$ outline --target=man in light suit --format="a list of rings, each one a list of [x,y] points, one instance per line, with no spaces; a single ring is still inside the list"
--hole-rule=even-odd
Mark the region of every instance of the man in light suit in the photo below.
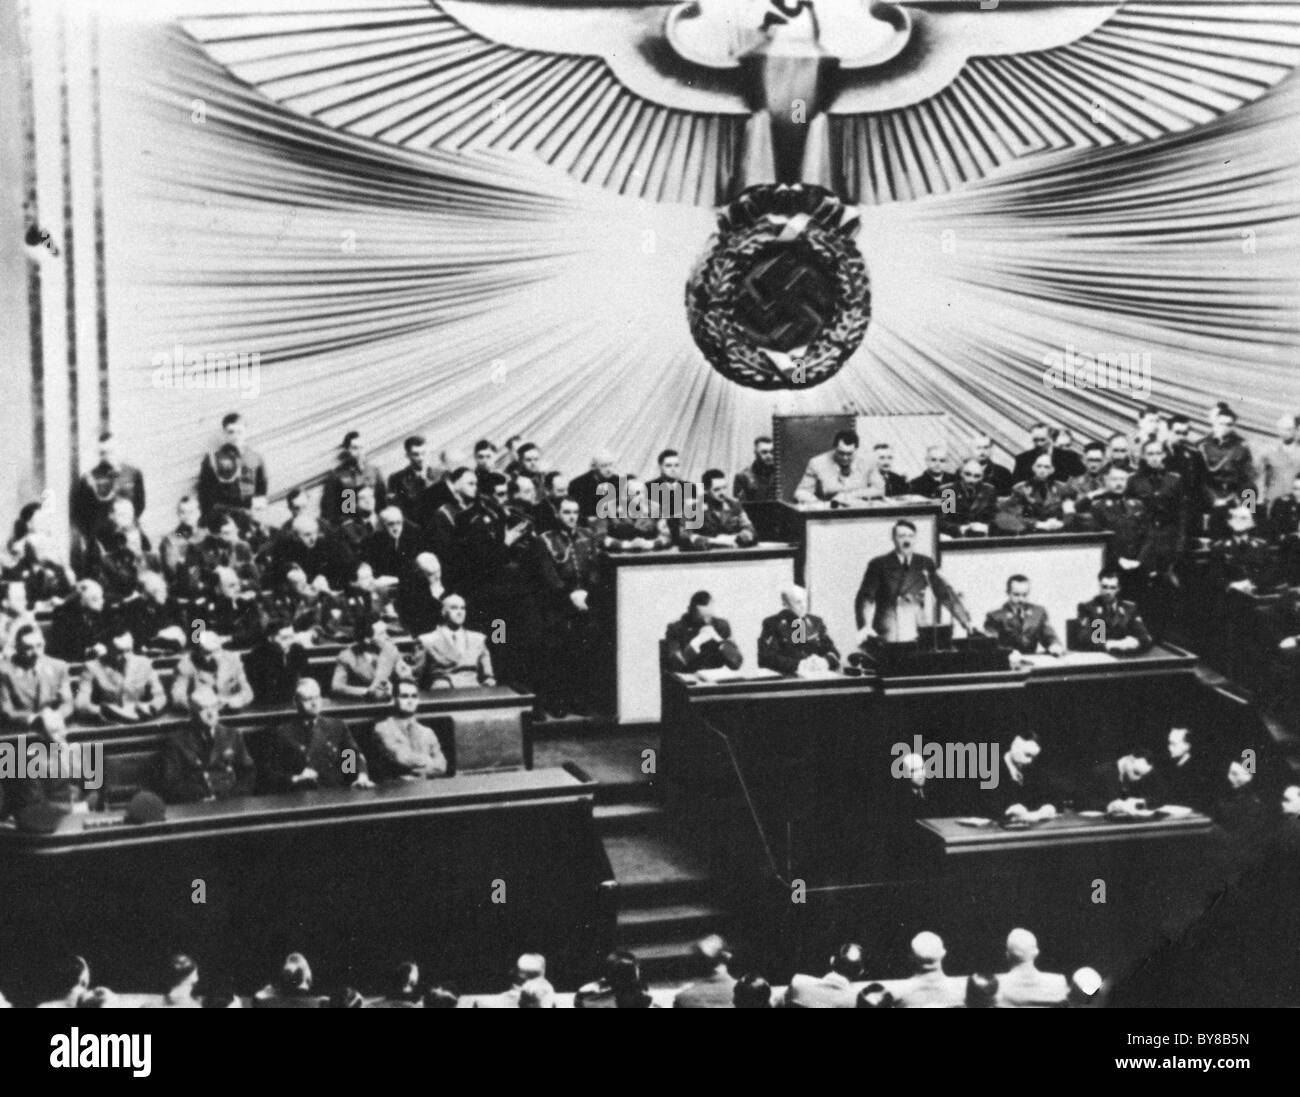
[[[965,1005],[966,977],[950,977],[943,972],[943,960],[947,952],[942,939],[932,932],[924,931],[913,937],[911,944],[912,960],[917,973],[895,992],[895,1003],[897,1008],[952,1008]]]
[[[793,974],[782,1003],[785,1008],[856,1008],[857,998],[852,984],[863,979],[864,954],[860,944],[846,943],[831,959],[829,972],[821,978],[803,974]]]
[[[1069,985],[1065,975],[1038,971],[1036,965],[1039,949],[1035,935],[1026,929],[1016,928],[1011,931],[1006,941],[1006,955],[1011,966],[1007,972],[998,976],[998,1006],[1014,1008],[1061,1006],[1069,995]]]
[[[859,456],[859,437],[854,430],[842,430],[835,435],[833,448],[810,459],[795,493],[795,501],[802,504],[829,502],[842,506],[851,506],[866,500],[883,498],[885,493],[883,478],[864,456]]]
[[[78,687],[75,702],[76,711],[81,715],[113,721],[145,720],[160,713],[167,705],[167,696],[151,660],[133,653],[134,639],[129,629],[123,626],[113,628],[110,650],[86,663]]]
[[[518,957],[510,988],[500,994],[480,997],[474,1001],[475,1008],[521,1008],[521,1000],[525,986],[545,980],[546,964],[545,957],[538,953],[524,953]],[[554,1004],[553,1000],[548,1000],[541,1008],[553,1008]]]
[[[736,981],[729,971],[732,955],[719,935],[713,934],[696,943],[695,950],[705,973],[702,978],[679,991],[673,1001],[673,1008],[734,1008],[734,994]]]
[[[467,612],[465,598],[454,593],[445,596],[442,603],[442,625],[419,638],[421,647],[415,661],[414,674],[421,688],[466,688],[478,686],[492,686],[496,684],[491,658],[484,634],[467,629],[465,623]]]
[[[917,528],[910,520],[902,519],[895,523],[892,532],[894,550],[870,560],[855,600],[855,614],[859,631],[859,643],[875,635],[887,642],[914,641],[922,612],[927,591],[948,609],[967,631],[971,631],[970,617],[960,600],[945,581],[932,559],[914,551]]]
[[[376,724],[374,731],[374,746],[380,757],[375,761],[395,775],[411,779],[423,779],[446,776],[448,765],[435,731],[415,719],[419,703],[418,691],[413,681],[401,681],[395,686],[394,711],[392,715]]]
[[[1007,582],[1007,600],[1004,605],[987,613],[983,630],[994,637],[1000,646],[1022,654],[1035,654],[1041,649],[1052,655],[1063,655],[1064,647],[1048,620],[1047,609],[1029,601],[1030,581],[1026,576],[1018,574],[1010,577]]]

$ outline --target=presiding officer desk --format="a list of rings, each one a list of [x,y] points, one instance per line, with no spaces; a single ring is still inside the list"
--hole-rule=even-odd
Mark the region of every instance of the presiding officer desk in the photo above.
[[[210,970],[223,970],[241,986],[260,985],[290,950],[310,956],[321,987],[356,982],[362,972],[383,971],[402,958],[436,962],[440,978],[473,980],[484,971],[506,970],[521,941],[539,949],[567,970],[584,969],[609,942],[613,930],[612,875],[591,823],[595,782],[575,766],[387,783],[365,790],[316,790],[169,806],[162,821],[128,825],[117,813],[66,815],[51,834],[28,834],[0,826],[0,870],[6,882],[6,917],[0,927],[0,951],[34,974],[65,952],[98,957],[96,976],[108,984],[133,984],[165,954],[178,949],[197,955]]]

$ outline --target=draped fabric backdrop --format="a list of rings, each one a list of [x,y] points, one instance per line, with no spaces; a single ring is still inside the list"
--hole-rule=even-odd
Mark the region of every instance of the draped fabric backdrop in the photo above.
[[[1265,98],[1195,130],[1133,147],[1035,154],[940,195],[863,207],[859,242],[873,281],[873,323],[863,347],[833,380],[811,391],[774,395],[739,389],[712,372],[690,340],[683,305],[683,283],[713,231],[713,212],[690,204],[653,204],[578,183],[556,166],[499,153],[414,152],[335,132],[281,108],[226,72],[178,27],[104,28],[102,57],[110,415],[124,452],[141,460],[151,481],[150,528],[164,527],[228,409],[243,411],[268,461],[275,495],[321,477],[346,429],[357,428],[385,470],[401,464],[401,438],[419,430],[440,449],[518,433],[543,445],[547,465],[580,472],[596,448],[611,446],[630,470],[649,471],[660,447],[682,448],[688,470],[741,467],[774,412],[949,412],[959,437],[986,430],[1007,450],[1024,448],[1029,423],[1047,417],[1086,437],[1130,426],[1142,395],[1108,390],[1060,391],[1043,382],[1048,356],[1065,352],[1150,354],[1151,400],[1202,422],[1213,399],[1235,403],[1247,428],[1267,433],[1282,409],[1300,409],[1296,256],[1300,238],[1300,82],[1291,76]],[[186,351],[257,355],[256,391],[158,387],[157,365],[180,343]]]

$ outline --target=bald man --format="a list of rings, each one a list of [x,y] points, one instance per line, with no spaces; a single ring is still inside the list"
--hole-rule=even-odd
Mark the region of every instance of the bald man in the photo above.
[[[938,497],[941,504],[940,530],[950,536],[986,536],[997,514],[998,504],[996,490],[985,478],[985,469],[977,459],[972,458],[961,465],[958,480],[954,483],[940,487]]]
[[[347,726],[342,720],[321,715],[323,704],[320,684],[311,678],[303,678],[296,685],[294,697],[296,716],[275,728],[267,751],[265,785],[267,791],[281,792],[315,788],[350,788],[357,790],[373,788],[365,758]]]
[[[808,597],[805,588],[791,584],[781,591],[782,611],[764,619],[758,644],[759,666],[789,675],[805,675],[839,669],[841,660],[835,644],[829,636],[823,619],[808,612]]]
[[[590,469],[572,480],[569,487],[569,497],[577,501],[579,505],[581,520],[586,521],[596,518],[596,507],[600,497],[600,485],[611,484],[617,497],[620,477],[616,470],[617,458],[609,449],[601,449],[593,456]]]
[[[432,552],[422,552],[415,559],[413,569],[401,577],[394,604],[400,620],[409,633],[416,636],[422,635],[438,627],[442,614],[442,600],[446,593],[441,563],[438,557]]]
[[[1066,1001],[1069,993],[1069,983],[1063,974],[1040,972],[1036,965],[1040,950],[1034,933],[1022,928],[1011,930],[1006,942],[1006,956],[1010,966],[1006,972],[998,976],[999,984],[998,1004],[1002,1007],[1016,1008],[1061,1006]]]
[[[911,940],[911,958],[916,974],[895,991],[896,1008],[955,1008],[965,1004],[966,977],[952,977],[945,974],[943,967],[946,949],[941,938],[935,933],[923,931]]]

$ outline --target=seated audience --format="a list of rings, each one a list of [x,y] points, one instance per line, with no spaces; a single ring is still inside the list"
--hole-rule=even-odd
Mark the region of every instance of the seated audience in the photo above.
[[[712,595],[706,591],[699,591],[692,595],[687,611],[678,620],[668,624],[665,641],[665,663],[669,670],[686,673],[725,667],[736,671],[741,665],[744,657],[731,639],[731,627],[725,619],[717,615],[714,609]]]
[[[829,972],[820,978],[804,974],[793,975],[787,988],[782,1005],[787,1008],[856,1008],[856,995],[851,985],[862,979],[865,953],[857,943],[846,943],[831,958]]]
[[[290,622],[295,632],[303,636],[308,644],[319,644],[343,638],[341,625],[343,612],[336,596],[331,593],[325,580],[319,577],[315,582],[310,581],[302,565],[292,564],[287,570],[284,580],[270,599],[270,614]]]
[[[750,547],[757,543],[758,538],[752,522],[739,501],[725,494],[726,475],[720,469],[708,469],[701,479],[703,494],[697,504],[699,527],[691,530],[689,523],[681,522],[681,539],[684,547],[700,548],[715,547]]]
[[[232,649],[248,649],[260,638],[264,624],[264,617],[255,591],[244,590],[236,570],[225,566],[216,568],[212,575],[212,581],[215,588],[213,594],[196,609],[195,614],[203,623],[204,628],[219,635],[226,646]]]
[[[766,1009],[772,1007],[772,987],[762,975],[755,973],[746,973],[737,980],[733,992],[733,1007],[739,1009]]]
[[[0,557],[0,577],[6,580],[23,582],[26,586],[29,604],[36,607],[53,600],[67,597],[73,587],[75,577],[66,557],[52,531],[48,511],[39,503],[28,503],[22,507],[14,525],[12,535]]]
[[[397,964],[390,976],[384,995],[378,1000],[370,1003],[370,1008],[423,1008],[422,993],[420,989],[420,969],[416,963],[408,960]]]
[[[300,637],[287,620],[272,617],[263,628],[263,635],[243,659],[245,672],[257,704],[266,707],[289,705],[298,680],[308,674],[308,656]]]
[[[1032,425],[1030,429],[1032,444],[1031,448],[1016,455],[1012,469],[1013,484],[1029,481],[1034,475],[1034,465],[1040,456],[1047,456],[1053,465],[1052,477],[1064,482],[1081,474],[1084,470],[1082,458],[1072,450],[1056,444],[1060,437],[1059,432],[1055,434],[1047,423],[1039,422]]]
[[[998,1004],[1003,1007],[1019,1008],[1059,1006],[1066,1001],[1069,991],[1066,977],[1061,974],[1040,971],[1036,965],[1040,950],[1034,933],[1022,928],[1016,928],[1009,933],[1006,943],[1006,955],[1009,966],[1007,971],[998,976]]]
[[[301,568],[312,584],[321,590],[337,591],[346,588],[354,565],[347,547],[333,535],[323,532],[316,518],[303,514],[293,519],[290,536],[279,539],[273,548],[267,579],[273,586],[282,583],[295,563]]]
[[[1105,761],[1092,768],[1081,790],[1080,801],[1086,809],[1103,811],[1113,816],[1138,814],[1145,809],[1153,809],[1163,804],[1163,794],[1156,780],[1154,763],[1150,752],[1142,747],[1130,750],[1115,761]]]
[[[720,935],[712,934],[696,943],[694,948],[701,974],[700,978],[677,992],[673,1000],[673,1008],[733,1008],[736,984],[736,980],[728,971],[733,957]]]
[[[932,932],[922,931],[911,940],[911,958],[916,974],[899,986],[895,992],[895,1003],[898,1008],[952,1008],[964,1005],[966,994],[966,978],[947,976],[943,969],[943,960],[947,951],[941,938]]]
[[[170,587],[183,597],[196,597],[202,592],[202,561],[200,547],[206,535],[201,519],[199,504],[194,496],[184,495],[177,505],[177,526],[160,540],[159,556],[162,573]]]
[[[76,594],[57,607],[52,618],[49,644],[51,653],[59,658],[72,662],[83,661],[96,645],[106,642],[109,629],[109,617],[106,611],[104,589],[94,579],[84,579],[76,583]]]
[[[997,518],[998,527],[1006,532],[1045,533],[1061,531],[1073,525],[1076,509],[1072,491],[1058,475],[1050,454],[1040,454],[1032,464],[1030,478],[1015,483],[1010,494],[1004,502]]]
[[[111,722],[133,722],[151,719],[166,708],[168,699],[158,674],[150,660],[134,653],[134,639],[129,629],[123,626],[113,628],[108,650],[96,649],[96,656],[85,665],[79,682],[75,700],[75,710],[80,716]]]
[[[1000,983],[997,976],[975,973],[969,976],[967,980],[964,1004],[966,1008],[993,1008],[997,1007]]]
[[[322,715],[322,697],[319,684],[313,678],[303,678],[297,684],[294,696],[296,715],[275,728],[270,737],[265,758],[263,783],[267,791],[280,792],[314,788],[337,788],[350,787],[357,790],[374,788],[368,774],[366,760],[346,724],[340,719]]]
[[[180,651],[186,646],[194,615],[188,614],[171,594],[163,575],[150,570],[140,576],[139,591],[118,605],[113,615],[114,620],[130,629],[141,651],[171,653]]]
[[[1055,803],[1059,798],[1060,790],[1039,759],[1043,749],[1035,732],[1016,733],[1002,755],[1002,770],[996,787],[982,791],[983,802],[987,805],[986,813],[994,817],[1007,816],[1015,820],[1036,821],[1054,817],[1057,813]]]
[[[1106,461],[1106,448],[1101,442],[1091,442],[1084,446],[1082,457],[1084,472],[1069,479],[1067,485],[1074,499],[1077,513],[1083,515],[1090,511],[1092,502],[1107,490],[1106,481],[1107,468]]]
[[[219,708],[224,712],[240,711],[252,704],[254,696],[239,655],[223,650],[221,638],[216,634],[206,630],[201,631],[187,653],[182,656],[177,666],[170,691],[173,708],[182,712],[189,711],[189,695],[200,686],[211,688],[217,696]]]
[[[466,602],[460,595],[453,593],[445,596],[442,603],[442,624],[419,638],[419,648],[413,666],[414,676],[421,689],[438,688],[468,688],[478,686],[492,686],[496,684],[491,657],[484,634],[465,628]]]
[[[878,481],[883,487],[885,497],[894,497],[909,494],[909,484],[906,478],[893,470],[895,456],[892,446],[887,442],[880,442],[873,445],[874,461],[874,471]]]
[[[186,725],[169,733],[163,751],[163,797],[169,803],[188,803],[248,795],[253,792],[257,773],[256,766],[240,730],[223,724],[220,719],[221,708],[216,694],[210,686],[200,685],[187,696],[190,718]]]
[[[313,973],[305,957],[299,953],[290,953],[273,981],[253,995],[252,1004],[254,1008],[320,1008],[325,1000],[313,992]]]
[[[630,475],[623,478],[622,486],[624,494],[621,499],[615,491],[603,489],[597,503],[596,515],[591,523],[592,532],[598,543],[608,552],[646,551],[667,548],[672,541],[668,520],[659,513],[658,507],[648,496],[645,485],[640,479]]]
[[[521,1008],[522,988],[532,983],[545,982],[546,964],[544,956],[537,953],[524,953],[518,957],[512,977],[512,985],[500,994],[484,996],[477,999],[474,1004],[476,1008]]]
[[[442,600],[447,591],[443,584],[441,563],[433,552],[423,552],[416,557],[414,570],[401,578],[395,602],[399,619],[408,632],[415,636],[421,636],[437,628],[442,618]]]
[[[214,588],[218,569],[227,568],[236,573],[240,590],[255,590],[261,578],[252,547],[243,539],[239,523],[231,512],[220,510],[209,516],[208,525],[211,532],[198,544],[198,568],[202,585],[186,592],[192,597]]]
[[[359,700],[386,701],[392,697],[393,688],[398,681],[411,678],[412,671],[389,636],[386,624],[381,620],[372,618],[358,622],[353,643],[341,651],[337,657],[332,677],[330,691],[332,696]]]
[[[19,627],[15,635],[13,655],[0,662],[0,712],[5,726],[21,728],[41,727],[47,730],[60,727],[75,709],[68,664],[63,660],[47,655],[44,634],[38,625],[30,623]]]
[[[946,448],[939,445],[931,445],[926,448],[924,456],[925,468],[919,475],[911,480],[908,485],[909,494],[921,496],[928,499],[939,500],[943,498],[945,490],[956,483],[957,477],[948,469],[948,458]]]
[[[133,502],[129,498],[119,497],[113,501],[107,520],[97,528],[87,547],[85,561],[85,574],[99,582],[109,603],[115,604],[135,592],[140,575],[147,570],[156,570],[159,565],[149,539],[139,527]]]
[[[349,512],[344,515],[339,525],[339,535],[341,543],[345,544],[354,560],[361,553],[362,547],[370,538],[383,530],[376,509],[376,502],[373,488],[367,484],[357,489]]]
[[[1213,542],[1210,551],[1220,580],[1227,589],[1248,593],[1271,590],[1275,585],[1277,566],[1273,551],[1266,540],[1255,535],[1256,524],[1253,509],[1243,506],[1230,508],[1225,519],[1230,534]]]
[[[363,561],[369,564],[376,576],[399,579],[410,571],[418,557],[424,550],[424,539],[420,531],[410,525],[401,509],[396,506],[389,506],[379,513],[379,528],[360,543],[360,554]]]
[[[60,966],[56,978],[55,996],[51,999],[40,1003],[37,1008],[78,1008],[90,987],[90,969],[85,959],[80,956],[71,956]]]
[[[1210,788],[1212,780],[1202,759],[1197,740],[1186,727],[1173,727],[1167,735],[1167,762],[1160,770],[1158,778],[1164,791],[1164,802],[1171,804],[1205,810],[1209,805],[1212,795]]]
[[[1093,968],[1084,967],[1077,970],[1070,976],[1067,997],[1063,1005],[1067,1008],[1086,1008],[1094,1006],[1104,999],[1104,982],[1100,974]]]
[[[784,674],[805,676],[839,669],[841,660],[835,644],[828,634],[823,619],[808,612],[808,599],[806,589],[792,584],[781,591],[783,610],[763,620],[758,645],[758,665]]]
[[[1011,470],[993,460],[993,440],[987,433],[974,436],[971,443],[973,459],[978,462],[983,473],[984,480],[993,488],[995,496],[1000,498],[1008,495],[1015,482]]]
[[[0,659],[13,655],[14,643],[18,629],[26,624],[36,624],[36,617],[29,607],[26,585],[22,581],[13,580],[3,582],[3,594],[0,600]]]
[[[1088,651],[1104,651],[1113,654],[1128,654],[1144,652],[1152,646],[1153,640],[1134,603],[1120,599],[1120,577],[1115,571],[1103,570],[1098,576],[1099,594],[1090,601],[1078,604],[1077,630],[1071,644],[1074,649]]]
[[[199,980],[199,971],[197,963],[186,954],[176,954],[168,960],[166,972],[167,989],[156,1000],[145,1003],[146,1007],[161,1008],[203,1008],[204,1001],[193,994]]]
[[[1017,574],[1007,580],[1007,600],[1004,605],[986,615],[983,631],[994,638],[1000,646],[1020,654],[1035,654],[1041,650],[1053,655],[1064,653],[1064,647],[1051,625],[1045,608],[1029,601],[1030,581],[1026,576]]]
[[[435,732],[416,719],[420,695],[413,681],[400,681],[396,683],[393,703],[393,714],[377,723],[373,732],[375,770],[381,774],[390,774],[410,779],[432,778],[446,776],[448,763]]]
[[[605,975],[601,980],[583,985],[575,994],[574,1008],[652,1008],[654,1004],[652,998],[643,985],[637,960],[633,954],[624,950],[616,950],[608,955],[605,962]]]
[[[578,503],[580,518],[585,522],[597,517],[597,503],[601,497],[602,486],[609,485],[617,496],[621,478],[616,471],[617,459],[609,449],[602,449],[593,456],[589,470],[570,481],[568,496]]]

